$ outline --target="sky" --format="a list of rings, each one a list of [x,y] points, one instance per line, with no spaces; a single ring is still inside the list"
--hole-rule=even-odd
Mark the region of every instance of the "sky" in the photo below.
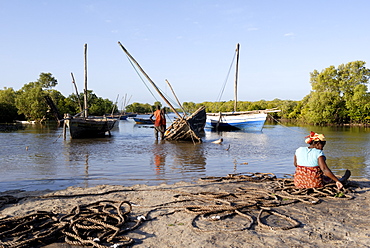
[[[369,63],[370,57],[370,14],[370,1],[366,0],[215,0],[67,0],[60,1],[50,0],[0,0],[0,90],[5,87],[20,90],[24,84],[37,81],[41,73],[51,73],[58,81],[57,90],[67,97],[75,92],[71,76],[73,72],[79,92],[84,90],[84,44],[87,44],[87,56],[88,88],[98,96],[122,104],[125,98],[126,102],[153,103],[162,100],[150,84],[144,84],[119,45],[118,40],[126,48],[160,89],[172,99],[174,98],[165,80],[169,81],[180,102],[228,101],[234,99],[234,68],[228,76],[237,42],[240,46],[238,101],[251,101],[280,99],[285,100],[300,100],[311,92],[310,73],[316,70],[321,71],[330,66],[336,66],[359,60]],[[225,82],[227,83],[220,99],[219,95]]]

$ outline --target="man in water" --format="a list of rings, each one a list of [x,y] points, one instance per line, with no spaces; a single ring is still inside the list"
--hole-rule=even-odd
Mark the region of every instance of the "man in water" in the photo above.
[[[162,133],[161,134],[161,139],[163,140],[166,127],[165,111],[163,107],[162,111],[159,105],[157,105],[157,109],[150,117],[150,118],[154,123],[154,129],[156,140],[158,140],[158,132]],[[153,120],[153,115],[155,118],[155,120]]]

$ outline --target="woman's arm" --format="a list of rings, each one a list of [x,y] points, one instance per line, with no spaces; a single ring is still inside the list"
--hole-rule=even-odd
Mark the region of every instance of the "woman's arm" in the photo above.
[[[294,166],[297,167],[297,159],[295,154],[294,157]]]
[[[343,186],[341,182],[338,179],[331,171],[328,167],[326,163],[325,158],[324,156],[320,156],[318,159],[318,163],[320,167],[321,170],[323,171],[324,175],[328,176],[330,178],[334,181],[335,181],[338,188],[339,189],[341,189]]]

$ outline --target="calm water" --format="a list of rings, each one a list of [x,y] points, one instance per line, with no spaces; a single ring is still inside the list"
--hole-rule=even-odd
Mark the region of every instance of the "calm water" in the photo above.
[[[311,127],[283,126],[279,124],[266,124],[262,132],[225,132],[219,133],[206,131],[203,143],[197,144],[182,142],[155,142],[153,128],[147,126],[135,125],[132,120],[118,122],[112,133],[112,138],[73,140],[67,134],[67,139],[63,140],[62,129],[52,126],[44,127],[31,125],[22,130],[0,134],[0,192],[13,189],[32,190],[50,189],[54,190],[63,189],[70,186],[90,187],[102,184],[121,185],[130,186],[136,184],[146,184],[153,185],[163,183],[173,183],[179,181],[192,181],[204,176],[225,176],[230,173],[255,172],[271,172],[282,178],[285,174],[294,173],[293,156],[295,149],[300,146],[305,146],[304,137],[312,130],[326,135],[328,141],[325,150],[329,167],[337,174],[342,174],[346,168],[351,169],[354,177],[370,179],[370,129],[355,127]],[[225,140],[221,146],[211,143],[221,137]]]

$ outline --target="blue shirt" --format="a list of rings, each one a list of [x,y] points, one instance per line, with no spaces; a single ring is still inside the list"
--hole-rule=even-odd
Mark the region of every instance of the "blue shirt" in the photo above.
[[[295,153],[297,161],[297,165],[302,166],[308,167],[312,167],[319,166],[318,163],[318,158],[323,155],[325,160],[325,156],[323,151],[315,148],[301,147],[297,149]]]

